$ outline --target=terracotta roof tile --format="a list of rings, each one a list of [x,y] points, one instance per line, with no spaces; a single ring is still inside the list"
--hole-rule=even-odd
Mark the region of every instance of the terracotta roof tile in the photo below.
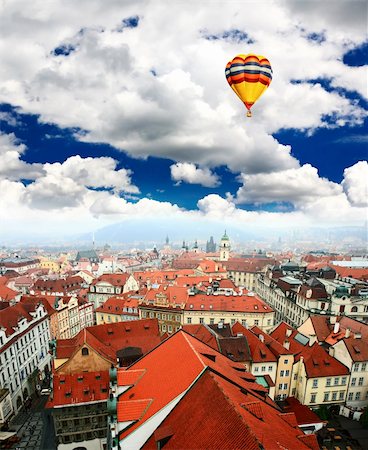
[[[126,386],[135,385],[144,374],[146,371],[145,369],[141,369],[135,370],[131,369],[133,370],[119,370],[117,374],[117,382],[119,386]]]
[[[225,378],[207,370],[160,425],[170,431],[165,435],[169,438],[164,449],[171,450],[185,450],[189,449],[204,450],[254,450],[262,447],[266,450],[305,450],[309,448],[299,440],[300,430],[291,426],[279,416],[279,412],[274,403],[270,404],[258,399],[250,392],[243,391],[238,385],[231,383]],[[156,449],[159,436],[154,435],[143,445],[142,449]],[[166,437],[163,432],[162,437]]]
[[[53,374],[53,394],[47,404],[47,408],[59,407],[72,404],[88,403],[94,401],[102,401],[107,400],[109,393],[109,371],[99,371],[97,372],[86,372],[71,374],[64,374],[60,375],[56,373]]]
[[[143,399],[141,400],[136,400],[122,401],[118,402],[117,407],[117,419],[119,422],[132,421],[139,420],[145,413],[149,406],[152,402],[152,399]]]

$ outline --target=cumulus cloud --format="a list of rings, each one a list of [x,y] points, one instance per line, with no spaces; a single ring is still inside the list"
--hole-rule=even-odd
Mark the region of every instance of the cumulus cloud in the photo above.
[[[339,88],[357,91],[365,96],[363,69],[345,66],[342,62],[343,53],[366,40],[364,27],[354,27],[354,33],[337,31],[334,20],[323,18],[311,19],[315,8],[297,7],[292,2],[259,4],[245,12],[241,4],[209,5],[180,4],[180,15],[176,3],[141,2],[107,3],[103,9],[97,0],[84,3],[82,15],[71,0],[49,4],[40,1],[30,4],[14,2],[3,6],[1,28],[3,34],[0,49],[3,53],[0,101],[19,105],[24,111],[40,114],[41,120],[55,123],[63,127],[75,127],[87,131],[77,135],[79,139],[91,142],[106,142],[136,157],[158,156],[211,168],[226,164],[231,170],[252,173],[286,170],[298,166],[287,147],[281,152],[277,151],[281,145],[269,134],[284,128],[293,128],[310,132],[317,128],[361,124],[364,117],[362,107],[345,97]],[[246,122],[243,106],[228,86],[224,77],[224,66],[230,58],[244,50],[244,41],[251,50],[268,55],[274,69],[274,78],[269,89],[254,108],[254,119]],[[344,2],[344,7],[333,6],[331,17],[356,16]],[[139,17],[135,27],[121,27],[122,21],[130,17]],[[322,78],[331,82],[332,92],[314,80]],[[309,37],[314,34],[324,34],[319,43]],[[237,39],[227,39],[236,30]],[[68,51],[54,51],[64,46]],[[220,39],[207,39],[215,35]],[[294,79],[302,82],[293,85]],[[262,16],[262,27],[258,26]]]
[[[138,194],[139,188],[131,183],[131,179],[132,171],[125,169],[116,170],[117,162],[113,159],[109,157],[91,158],[82,158],[78,155],[68,158],[64,163],[45,164],[44,169],[50,174],[68,178],[82,185],[98,188],[100,187],[107,188],[112,188],[117,194],[124,192]]]
[[[257,174],[249,175],[243,174],[238,178],[243,182],[243,186],[238,190],[236,198],[236,203],[240,204],[245,203],[260,203],[283,202],[290,202],[295,205],[299,206],[312,201],[320,197],[325,197],[336,196],[342,192],[341,186],[326,179],[319,177],[317,169],[308,164],[299,168],[267,174]]]
[[[0,134],[0,179],[17,180],[24,179],[29,180],[33,180],[40,176],[44,173],[41,164],[29,164],[22,160],[21,161],[21,156],[26,150],[26,146],[17,140],[14,134]]]
[[[178,163],[170,166],[171,174],[171,178],[179,184],[181,181],[191,184],[198,184],[202,185],[206,187],[214,187],[219,186],[220,182],[219,177],[215,174],[211,172],[208,168],[197,168],[194,164],[188,163]]]
[[[344,170],[344,179],[342,185],[349,201],[350,201],[353,206],[364,207],[368,206],[368,161],[360,161],[352,166]]]

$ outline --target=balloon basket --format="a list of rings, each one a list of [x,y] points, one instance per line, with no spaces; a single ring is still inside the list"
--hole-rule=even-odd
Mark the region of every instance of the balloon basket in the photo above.
[[[252,115],[251,111],[247,111],[246,116],[248,117],[252,117]]]

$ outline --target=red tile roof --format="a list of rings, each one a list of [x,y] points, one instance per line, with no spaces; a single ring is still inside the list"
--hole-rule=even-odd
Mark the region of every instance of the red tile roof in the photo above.
[[[243,259],[245,258],[234,258],[227,261],[223,262],[224,267],[229,271],[255,273],[262,271],[267,265],[272,265],[276,263],[276,259],[267,259],[249,258]]]
[[[281,322],[269,335],[273,338],[286,348],[284,343],[289,343],[289,349],[291,353],[296,354],[300,352],[305,347],[301,343],[294,339],[299,334],[298,331],[293,328],[285,322]]]
[[[283,408],[284,412],[294,412],[297,422],[299,426],[304,425],[318,423],[326,423],[320,419],[318,415],[312,411],[309,407],[300,403],[299,400],[294,397],[289,397],[285,399],[285,404]]]
[[[63,339],[57,341],[56,352],[57,359],[68,359],[85,344],[91,347],[100,355],[114,364],[116,364],[116,352],[127,347],[141,347],[143,355],[148,352],[161,342],[160,332],[157,319],[146,319],[140,320],[97,325],[85,328],[78,333],[78,335],[71,339]]]
[[[336,271],[339,276],[344,278],[347,277],[351,277],[360,280],[368,280],[368,268],[355,268],[343,267],[335,265],[331,265],[332,268]]]
[[[124,294],[119,297],[112,297],[106,300],[103,305],[96,309],[96,312],[115,314],[120,315],[125,314],[124,307],[138,308],[138,300],[133,298],[128,298],[128,294]]]
[[[190,310],[199,311],[203,310],[207,311],[211,310],[215,311],[238,312],[263,313],[269,313],[273,312],[273,309],[257,296],[248,294],[235,296],[233,295],[215,295],[197,294],[193,296],[189,296],[185,309]]]
[[[129,430],[123,431],[121,435],[122,439],[159,411],[179,395],[187,390],[200,374],[207,368],[222,374],[232,382],[239,384],[246,390],[252,391],[257,398],[266,394],[266,389],[254,382],[255,377],[246,372],[243,365],[232,361],[185,332],[181,330],[173,335],[130,367],[126,372],[145,368],[146,372],[133,387],[121,394],[118,401],[127,401],[134,396],[134,400],[153,398],[152,403],[140,421],[131,426]],[[125,370],[118,368],[118,372]]]
[[[29,322],[33,320],[33,318],[30,313],[36,310],[34,305],[27,305],[20,303],[18,303],[13,306],[10,306],[1,310],[0,311],[0,327],[4,328],[7,336],[14,334],[15,328],[19,328],[19,321],[24,318]]]
[[[357,362],[364,362],[368,361],[368,348],[367,341],[363,338],[358,339],[353,336],[348,337],[350,338],[344,338],[343,341],[354,363]]]
[[[275,356],[286,355],[290,355],[293,353],[289,350],[288,350],[281,344],[275,339],[268,334],[263,331],[258,327],[254,325],[251,329],[252,332],[257,336],[263,335],[264,339],[264,341],[267,346]]]
[[[109,371],[102,371],[96,372],[84,372],[73,374],[53,374],[53,392],[52,396],[46,405],[48,408],[61,407],[68,405],[72,405],[100,401],[106,401],[109,394]]]
[[[186,287],[174,286],[162,285],[157,288],[148,289],[144,298],[144,302],[157,301],[159,297],[166,298],[166,303],[172,305],[181,304],[186,302],[188,298],[188,293]]]
[[[106,282],[114,286],[124,286],[126,282],[130,275],[131,274],[125,273],[112,273],[110,274],[104,274],[99,277],[93,281],[91,285],[93,286],[99,283],[100,282]]]
[[[19,292],[12,289],[8,287],[4,284],[0,284],[0,299],[6,301],[13,300],[18,294],[19,296]]]
[[[251,356],[253,363],[262,362],[276,362],[277,358],[273,352],[271,352],[266,343],[261,341],[254,333],[246,328],[237,321],[232,327],[233,335],[242,335],[246,337],[250,351]]]
[[[209,346],[218,351],[219,350],[218,342],[214,333],[209,330],[204,324],[186,324],[182,326],[182,329],[191,335],[195,337]]]
[[[331,327],[327,318],[323,316],[318,315],[312,316],[314,315],[310,316],[310,317],[318,342],[324,342],[325,340],[329,335],[331,331]]]
[[[145,399],[141,400],[136,400],[122,401],[118,402],[117,407],[117,418],[118,422],[133,421],[140,420],[145,413],[152,402],[152,399]]]
[[[156,449],[158,436],[160,429],[166,430],[162,437],[166,436],[170,437],[164,448],[168,450],[185,450],[189,449],[202,450],[257,450],[262,447],[266,450],[292,450],[296,449],[305,450],[310,448],[298,439],[303,434],[300,429],[289,424],[274,404],[270,405],[256,397],[251,392],[242,390],[240,385],[231,383],[225,378],[207,370],[166,418],[158,429],[143,446],[143,450]]]
[[[302,356],[306,372],[308,378],[313,378],[344,375],[349,375],[349,369],[336,359],[329,355],[329,353],[321,346],[316,342],[311,346],[307,346],[296,356],[295,361],[299,361]]]

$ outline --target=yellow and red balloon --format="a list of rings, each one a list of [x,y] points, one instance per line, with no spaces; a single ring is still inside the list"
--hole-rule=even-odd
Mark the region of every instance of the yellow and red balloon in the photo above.
[[[247,116],[251,117],[251,108],[253,105],[260,97],[272,81],[272,69],[269,60],[262,55],[248,54],[239,54],[226,65],[225,73],[227,81],[233,90],[247,108]]]

